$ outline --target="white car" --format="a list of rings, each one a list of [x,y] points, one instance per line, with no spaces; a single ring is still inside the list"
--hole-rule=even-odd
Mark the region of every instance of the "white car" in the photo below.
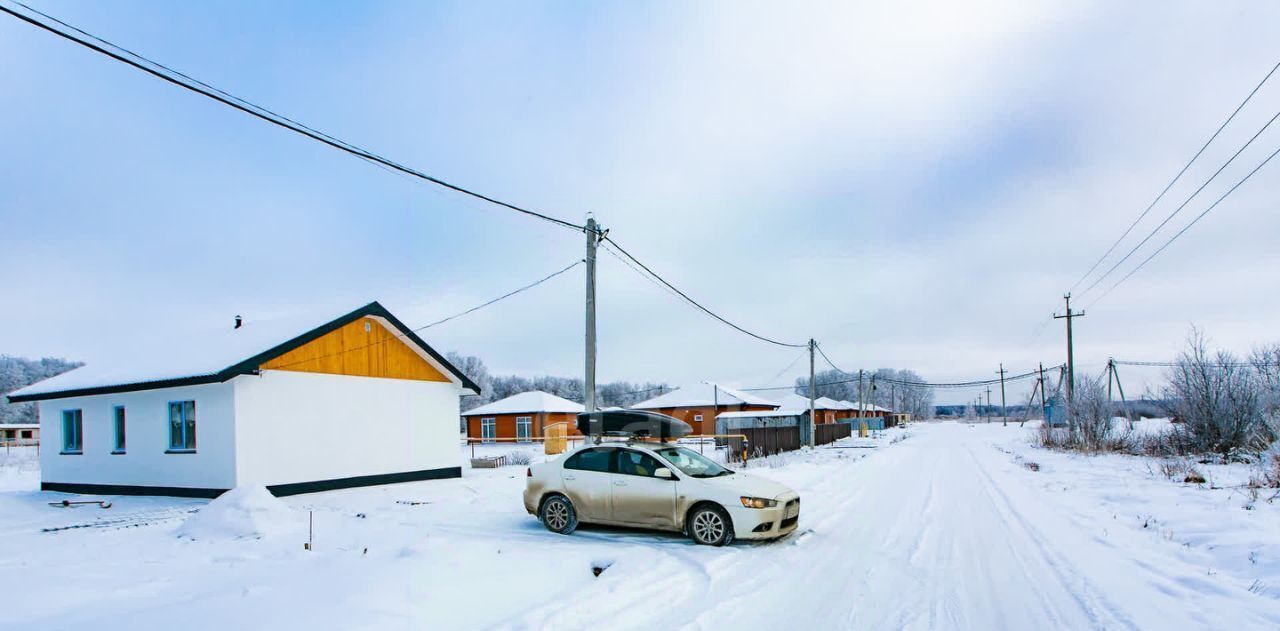
[[[688,448],[673,444],[635,441],[586,445],[550,462],[535,464],[528,469],[524,502],[527,512],[538,517],[549,530],[562,534],[572,533],[579,523],[607,524],[684,532],[699,544],[722,546],[739,539],[770,539],[785,536],[796,529],[799,517],[799,496],[795,491],[779,483],[734,472]]]

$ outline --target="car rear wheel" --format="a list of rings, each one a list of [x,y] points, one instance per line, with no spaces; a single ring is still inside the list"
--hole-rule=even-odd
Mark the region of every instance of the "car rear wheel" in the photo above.
[[[705,505],[695,509],[690,515],[689,522],[687,527],[690,536],[696,543],[704,545],[721,546],[731,543],[734,538],[733,528],[727,513],[719,506]]]
[[[576,529],[578,522],[575,509],[570,501],[565,496],[555,495],[544,502],[540,511],[539,518],[547,529],[553,532],[566,535],[570,534]]]

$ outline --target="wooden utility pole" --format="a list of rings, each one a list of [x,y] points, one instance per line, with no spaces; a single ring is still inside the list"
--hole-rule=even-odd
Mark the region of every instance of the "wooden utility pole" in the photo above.
[[[1042,414],[1045,424],[1049,424],[1047,401],[1047,392],[1045,384],[1045,380],[1043,363],[1039,363],[1039,384],[1042,403]]]
[[[1066,319],[1067,346],[1067,369],[1066,392],[1068,403],[1073,402],[1074,386],[1074,367],[1073,344],[1073,333],[1072,320],[1077,317],[1081,317],[1085,316],[1085,311],[1075,312],[1071,310],[1070,302],[1071,294],[1068,293],[1063,296],[1066,302],[1066,311],[1064,315],[1053,315],[1055,319]]]
[[[859,371],[858,384],[859,402],[860,414],[859,418],[866,418],[866,408],[864,387],[863,380],[863,371],[861,368]]]
[[[1000,367],[998,372],[1000,376],[1000,390],[1002,398],[1002,424],[1007,427],[1007,410],[1006,403],[1005,382],[1004,380],[1006,372],[1001,362]]]
[[[986,409],[988,413],[987,416],[987,422],[990,423],[991,391],[990,385],[986,387]]]
[[[599,238],[599,228],[593,217],[588,216],[586,224],[586,260],[585,337],[584,408],[587,413],[596,411],[595,377],[596,373],[596,255]]]
[[[810,368],[809,393],[809,417],[804,427],[806,436],[802,436],[802,443],[811,447],[815,446],[815,406],[816,392],[815,369],[815,356],[816,342],[811,338],[809,342]]]

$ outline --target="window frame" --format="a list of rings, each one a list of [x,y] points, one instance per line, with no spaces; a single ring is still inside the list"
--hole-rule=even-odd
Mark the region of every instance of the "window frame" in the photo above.
[[[166,423],[169,435],[168,448],[164,453],[173,454],[191,454],[197,452],[197,421],[195,400],[189,399],[187,400],[175,400],[167,402],[166,411]],[[175,445],[174,438],[173,410],[175,405],[180,406],[182,416],[181,429],[181,444]],[[190,412],[190,419],[186,416],[189,408]],[[190,432],[187,431],[190,425]]]
[[[595,473],[617,474],[617,454],[618,449],[614,447],[601,447],[597,446],[586,449],[583,449],[571,455],[565,462],[562,468],[569,471],[579,471]],[[572,466],[585,452],[605,452],[608,456],[607,463],[607,469],[603,471],[595,469],[586,469]]]
[[[112,410],[113,449],[111,453],[117,455],[121,455],[126,453],[127,445],[127,420],[126,407],[123,405],[115,405]]]
[[[515,416],[516,434],[516,442],[521,443],[530,443],[533,435],[533,416]],[[522,437],[521,432],[522,426],[524,426],[525,431]]]
[[[75,408],[61,410],[61,419],[62,441],[60,455],[83,455],[83,412],[82,408]],[[68,438],[68,414],[74,415],[69,418],[74,423],[74,431],[75,443],[74,448],[69,447]]]
[[[481,436],[480,436],[482,444],[491,444],[496,442],[496,417],[481,417],[480,422]],[[485,432],[487,428],[489,431]]]
[[[635,477],[648,478],[657,478],[656,473],[658,469],[672,469],[669,465],[655,455],[640,450],[624,448],[615,449],[615,454],[613,460],[613,473]],[[654,465],[654,473],[648,476],[637,473],[630,473],[623,471],[622,463],[623,453],[636,453],[651,460]]]

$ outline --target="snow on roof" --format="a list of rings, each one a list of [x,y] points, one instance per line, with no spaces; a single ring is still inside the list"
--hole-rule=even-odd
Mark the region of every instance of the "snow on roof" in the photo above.
[[[802,396],[797,394],[791,393],[780,398],[778,402],[785,408],[798,408],[807,411],[810,406],[810,401],[808,397]],[[837,405],[834,400],[824,397],[819,397],[814,400],[814,408],[824,410],[832,410],[845,409]]]
[[[40,425],[37,423],[0,423],[0,430],[10,429],[8,430],[17,429],[39,429]]]
[[[83,366],[8,393],[9,397],[23,397],[92,389],[137,386],[129,389],[145,389],[149,383],[161,387],[174,380],[207,378],[210,383],[221,373],[308,333],[345,317],[359,314],[378,317],[395,334],[401,333],[381,315],[391,316],[380,304],[373,302],[354,311],[349,307],[339,312],[321,312],[289,317],[262,319],[245,318],[241,327],[235,328],[230,317],[224,326],[194,330],[175,336],[154,336],[140,329],[137,337],[121,335],[119,345],[109,361],[90,361]],[[437,356],[437,360],[447,368],[453,368]],[[412,345],[416,344],[406,336],[405,341]],[[434,350],[422,349],[434,355]]]
[[[852,408],[854,410],[860,410],[880,412],[892,412],[891,410],[871,403],[866,403],[864,409],[863,405],[858,402],[851,402]]]
[[[634,409],[653,409],[677,407],[711,406],[716,403],[722,406],[745,404],[778,407],[778,403],[761,397],[717,384],[701,383],[696,385],[686,386],[630,406]]]
[[[478,407],[461,414],[466,416],[545,412],[556,413],[580,413],[584,411],[583,405],[543,391],[529,391],[510,396]]]
[[[716,419],[747,418],[783,417],[792,416],[801,416],[807,413],[809,409],[787,408],[779,408],[781,409],[769,410],[741,411],[723,412],[716,415]]]

